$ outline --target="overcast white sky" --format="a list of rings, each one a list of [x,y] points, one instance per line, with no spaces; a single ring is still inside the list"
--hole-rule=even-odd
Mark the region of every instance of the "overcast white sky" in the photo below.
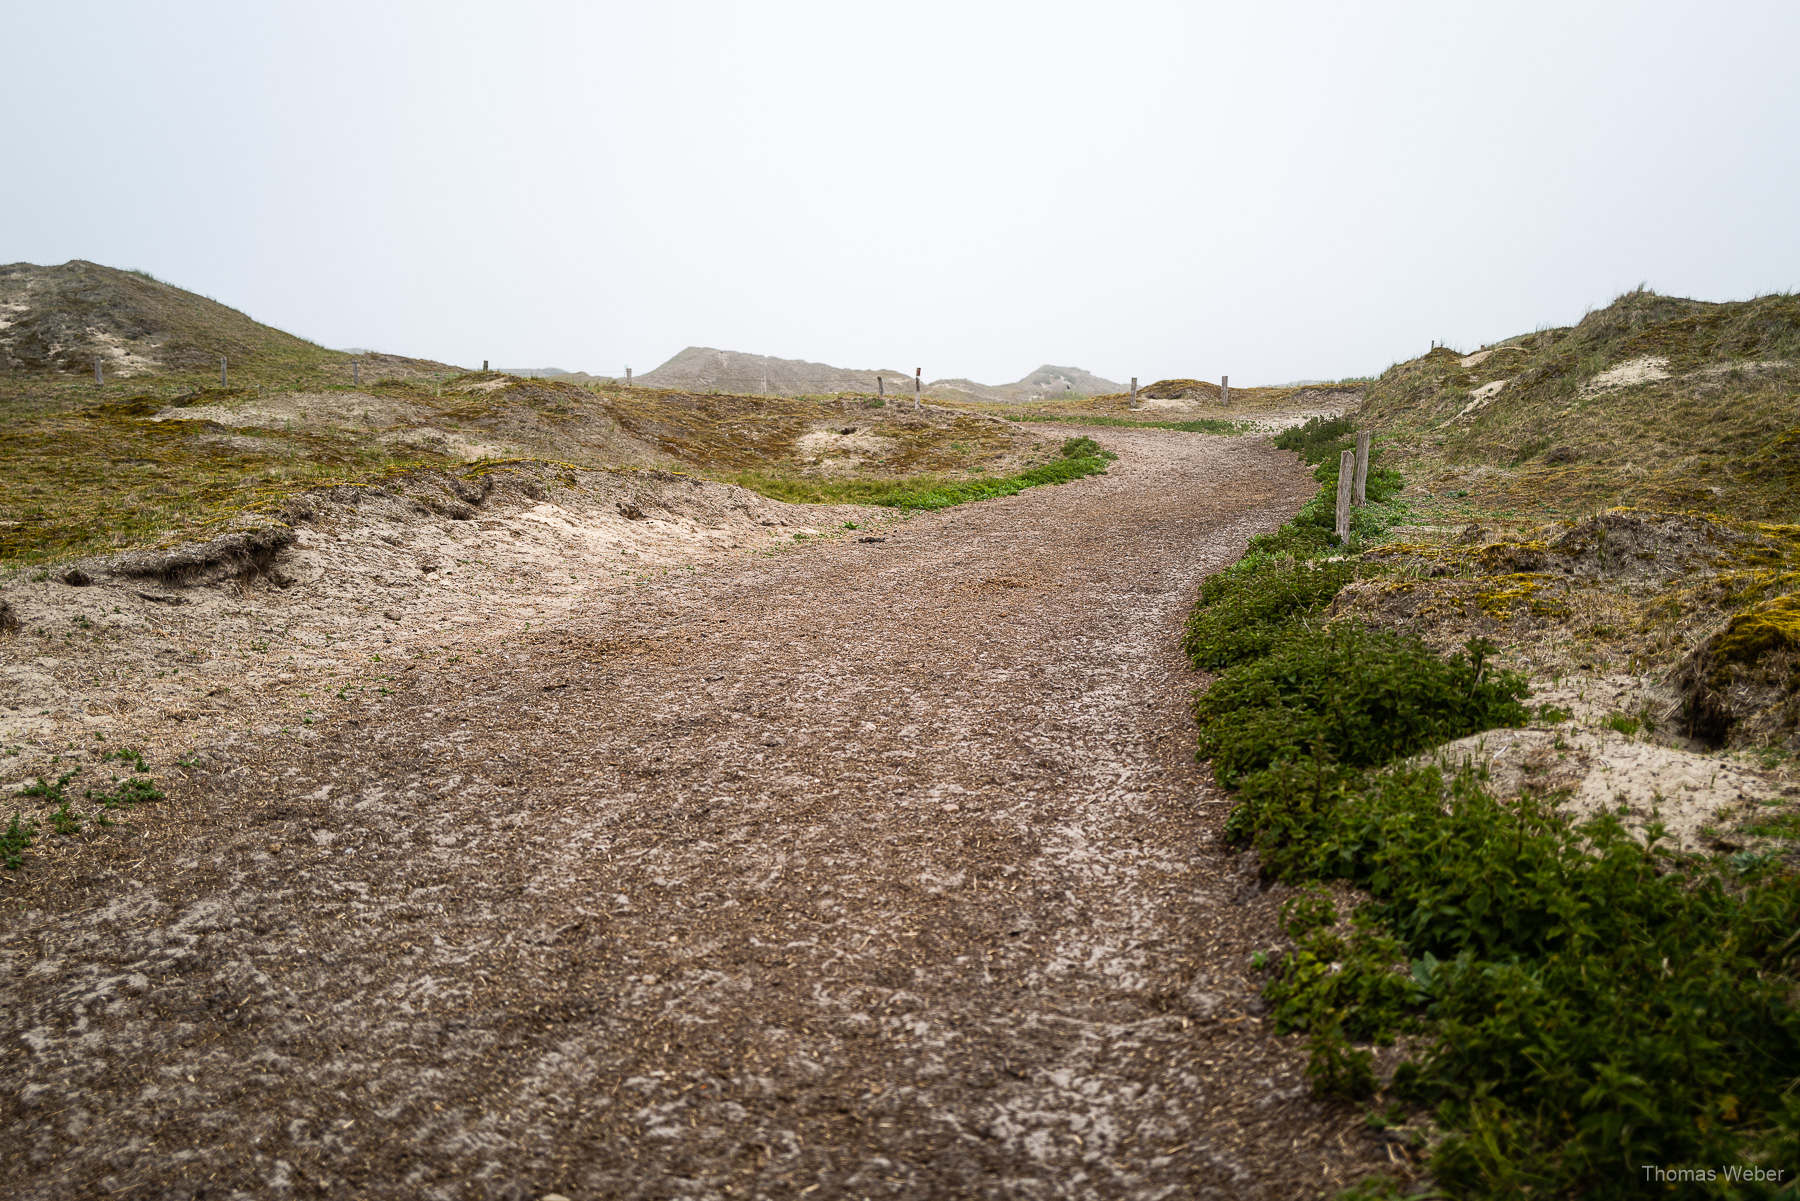
[[[1241,384],[1373,373],[1440,340],[1465,346],[1576,318],[1641,280],[1666,293],[1725,300],[1800,286],[1800,3],[1759,3],[917,3],[94,3],[0,0],[8,135],[0,175],[0,262],[91,260],[147,270],[315,340],[470,363],[642,373],[689,344],[1002,383],[1051,361],[1118,379],[1230,375]]]

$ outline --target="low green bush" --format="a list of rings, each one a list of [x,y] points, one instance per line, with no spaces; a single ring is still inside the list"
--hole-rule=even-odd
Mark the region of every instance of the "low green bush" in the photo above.
[[[1404,481],[1399,471],[1371,464],[1365,478],[1365,496],[1368,503],[1375,504],[1384,503],[1402,490]],[[1313,477],[1322,487],[1322,491],[1330,495],[1334,511],[1337,485],[1342,461],[1334,457],[1314,468]],[[1372,450],[1372,457],[1379,453]]]
[[[1793,1005],[1792,976],[1800,960],[1800,879],[1763,862],[1742,869],[1728,859],[1681,855],[1632,837],[1613,815],[1577,824],[1553,804],[1528,796],[1510,805],[1491,796],[1469,772],[1447,783],[1435,768],[1371,772],[1289,759],[1246,782],[1233,832],[1256,843],[1272,875],[1296,881],[1344,878],[1372,894],[1350,940],[1316,925],[1281,962],[1267,992],[1281,1030],[1306,1029],[1314,1036],[1314,1079],[1321,1087],[1358,1094],[1373,1085],[1355,1070],[1355,1040],[1385,1041],[1401,1030],[1421,1029],[1433,1037],[1428,1049],[1398,1070],[1393,1088],[1451,1132],[1431,1161],[1432,1174],[1453,1196],[1636,1196],[1643,1164],[1787,1164],[1800,1146],[1800,1101],[1788,1091],[1800,1070],[1800,1014]]]
[[[1248,549],[1251,554],[1317,556],[1336,546],[1336,494],[1342,451],[1354,449],[1354,421],[1351,417],[1314,418],[1302,426],[1291,428],[1273,439],[1273,445],[1299,453],[1303,460],[1314,465],[1313,477],[1321,486],[1291,522],[1274,533],[1253,538]],[[1365,480],[1365,504],[1352,509],[1350,535],[1353,543],[1376,538],[1405,516],[1405,507],[1397,498],[1405,483],[1399,472],[1379,465],[1380,447],[1371,449],[1371,462]]]
[[[1273,446],[1298,453],[1304,461],[1314,465],[1329,461],[1335,464],[1342,450],[1354,448],[1355,420],[1349,416],[1314,417],[1303,424],[1283,431],[1272,439]]]
[[[1247,571],[1217,573],[1203,583],[1198,604],[1189,617],[1184,633],[1183,648],[1196,668],[1216,670],[1266,654],[1294,620],[1321,611],[1343,586],[1358,576],[1359,566],[1349,562],[1311,563],[1301,559],[1287,559]]]
[[[1349,937],[1341,937],[1327,929],[1319,929],[1301,939],[1295,952],[1282,961],[1277,976],[1263,992],[1272,1004],[1277,1033],[1290,1033],[1298,1030],[1390,1045],[1396,1034],[1417,1024],[1412,1015],[1419,1007],[1424,990],[1407,968],[1408,957],[1401,942],[1381,932],[1373,923],[1357,923]]]
[[[1519,701],[1527,692],[1524,680],[1512,672],[1490,672],[1485,661],[1492,644],[1471,642],[1468,654],[1442,659],[1419,640],[1346,622],[1324,629],[1296,628],[1276,642],[1265,656],[1231,668],[1196,702],[1200,754],[1212,760],[1217,778],[1228,787],[1282,759],[1311,755],[1347,766],[1372,766],[1410,755],[1443,741],[1501,725],[1526,725],[1529,715]]]
[[[1303,889],[1282,908],[1292,951],[1261,959],[1277,1032],[1306,1032],[1314,1090],[1360,1098],[1382,1089],[1370,1047],[1409,1033],[1419,1040],[1388,1086],[1389,1110],[1411,1105],[1442,1132],[1427,1165],[1444,1195],[1471,1198],[1639,1196],[1646,1166],[1722,1165],[1715,1180],[1687,1186],[1692,1196],[1775,1196],[1800,1159],[1800,1018],[1793,981],[1800,972],[1800,880],[1771,855],[1689,856],[1633,835],[1612,814],[1577,823],[1549,797],[1494,798],[1471,770],[1447,780],[1437,768],[1398,765],[1431,745],[1496,725],[1527,724],[1524,680],[1489,667],[1493,646],[1478,641],[1446,659],[1416,640],[1345,623],[1319,629],[1315,617],[1358,571],[1350,562],[1304,563],[1271,552],[1312,545],[1305,514],[1204,587],[1183,641],[1190,658],[1225,671],[1196,704],[1201,752],[1239,801],[1226,822],[1228,838],[1256,850],[1264,873]],[[1369,895],[1345,930],[1320,882],[1344,881]],[[1756,1181],[1726,1174],[1746,1169],[1787,1171],[1786,1178]],[[1396,1195],[1366,1181],[1356,1196]]]
[[[1336,544],[1331,521],[1321,525],[1296,520],[1286,524],[1276,531],[1251,537],[1247,550],[1247,558],[1254,557],[1280,558],[1285,557],[1308,558],[1322,555],[1334,548]]]

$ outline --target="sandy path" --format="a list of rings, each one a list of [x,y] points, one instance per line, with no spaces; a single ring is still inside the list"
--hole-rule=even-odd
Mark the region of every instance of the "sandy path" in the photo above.
[[[1290,512],[1312,487],[1288,456],[1251,444],[1159,431],[1091,430],[1124,456],[1110,475],[911,520],[882,542],[817,545],[623,592],[456,667],[420,668],[376,708],[346,702],[310,744],[268,742],[182,787],[180,819],[148,836],[96,845],[88,876],[4,920],[0,1064],[15,1097],[0,1158],[18,1197],[739,1197],[1294,1197],[1326,1195],[1387,1157],[1349,1108],[1307,1098],[1296,1039],[1272,1036],[1246,958],[1273,937],[1276,902],[1215,839],[1224,808],[1191,757],[1187,674],[1174,645],[1196,582]]]

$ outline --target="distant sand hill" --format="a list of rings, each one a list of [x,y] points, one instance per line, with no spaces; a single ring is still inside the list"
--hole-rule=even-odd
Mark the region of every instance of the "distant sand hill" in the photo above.
[[[225,357],[233,369],[256,368],[264,371],[338,369],[349,376],[352,358],[359,359],[363,381],[456,370],[444,364],[392,355],[331,350],[254,320],[242,312],[139,271],[120,270],[80,259],[53,266],[19,263],[0,265],[0,372],[64,373],[90,378],[98,360],[109,378],[217,370]]]
[[[217,367],[221,355],[240,363],[268,359],[324,360],[338,356],[300,338],[256,322],[239,311],[137,272],[125,271],[77,259],[54,267],[17,263],[0,266],[0,369],[90,374],[99,359],[111,376]]]
[[[1016,402],[1050,400],[1067,397],[1109,395],[1127,391],[1124,385],[1095,375],[1077,367],[1054,366],[1045,364],[1015,383],[989,386],[962,379],[944,379],[927,384],[927,394],[953,399],[970,399],[1000,402]]]
[[[691,346],[652,371],[634,379],[643,386],[697,392],[762,393],[793,395],[877,391],[877,377],[881,377],[888,395],[911,393],[913,372],[894,369],[849,370],[824,364]],[[1016,383],[989,386],[962,379],[937,379],[926,384],[925,394],[933,398],[996,401],[1026,401],[1072,395],[1102,395],[1125,391],[1121,385],[1077,368],[1045,365]]]
[[[877,375],[885,378],[888,393],[897,391],[903,378],[909,390],[912,373],[898,370],[853,370],[800,360],[791,360],[691,346],[650,372],[635,379],[645,386],[695,392],[754,394],[764,392],[789,395],[877,391]]]

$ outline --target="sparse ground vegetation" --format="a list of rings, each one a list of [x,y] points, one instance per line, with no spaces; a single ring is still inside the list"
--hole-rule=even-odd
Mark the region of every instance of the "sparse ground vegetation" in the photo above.
[[[175,540],[275,520],[291,496],[319,487],[371,485],[422,468],[473,468],[533,456],[583,467],[616,466],[670,469],[743,483],[768,495],[898,496],[942,490],[975,477],[1013,476],[1061,461],[1054,451],[1001,421],[944,410],[872,409],[863,398],[693,396],[597,384],[589,387],[446,369],[435,376],[392,378],[359,389],[333,378],[271,388],[131,383],[98,388],[35,377],[0,379],[22,416],[0,424],[0,457],[20,468],[0,478],[0,564],[22,565]]]
[[[1047,462],[1009,477],[971,480],[937,476],[914,476],[896,480],[841,478],[809,478],[777,475],[766,472],[736,472],[722,477],[774,499],[805,504],[869,504],[909,511],[929,511],[971,501],[1013,495],[1029,487],[1061,483],[1104,472],[1107,464],[1118,456],[1101,449],[1090,437],[1066,439],[1058,453]]]
[[[1031,411],[1012,415],[1007,419],[1022,422],[1070,422],[1099,427],[1133,427],[1166,429],[1195,433],[1205,433],[1229,436],[1260,432],[1264,427],[1256,421],[1219,418],[1198,418],[1190,420],[1135,420],[1131,418],[1101,414],[1074,414]]]
[[[1322,491],[1298,518],[1204,587],[1185,642],[1196,666],[1224,672],[1198,702],[1201,750],[1239,797],[1229,828],[1272,878],[1306,889],[1290,901],[1286,948],[1264,957],[1278,1023],[1309,1035],[1316,1089],[1378,1099],[1370,1123],[1405,1132],[1437,1186],[1458,1197],[1637,1196],[1641,1164],[1715,1163],[1775,1169],[1793,1163],[1800,1135],[1790,1084],[1800,1072],[1800,1024],[1791,996],[1800,906],[1794,837],[1799,819],[1779,775],[1679,841],[1657,819],[1664,793],[1590,803],[1583,778],[1557,774],[1593,730],[1644,750],[1663,772],[1686,769],[1708,745],[1738,747],[1760,771],[1779,772],[1798,722],[1789,719],[1795,542],[1786,521],[1793,487],[1777,465],[1784,431],[1800,417],[1791,360],[1800,341],[1791,297],[1714,307],[1634,292],[1573,330],[1547,331],[1466,356],[1439,349],[1376,380],[1360,412],[1393,470],[1369,477],[1389,509],[1337,548],[1320,518],[1353,422],[1322,419],[1276,440],[1315,464]],[[1415,752],[1464,728],[1510,727],[1488,746],[1541,748],[1502,772],[1498,755],[1422,765]],[[1595,509],[1624,498],[1644,506],[1704,503],[1709,513]],[[1607,669],[1634,672],[1632,689],[1605,684]],[[1527,678],[1550,699],[1522,709]],[[1732,1178],[1716,1195],[1764,1195]],[[1665,798],[1692,830],[1691,801]],[[1356,1195],[1387,1195],[1374,1180]]]

